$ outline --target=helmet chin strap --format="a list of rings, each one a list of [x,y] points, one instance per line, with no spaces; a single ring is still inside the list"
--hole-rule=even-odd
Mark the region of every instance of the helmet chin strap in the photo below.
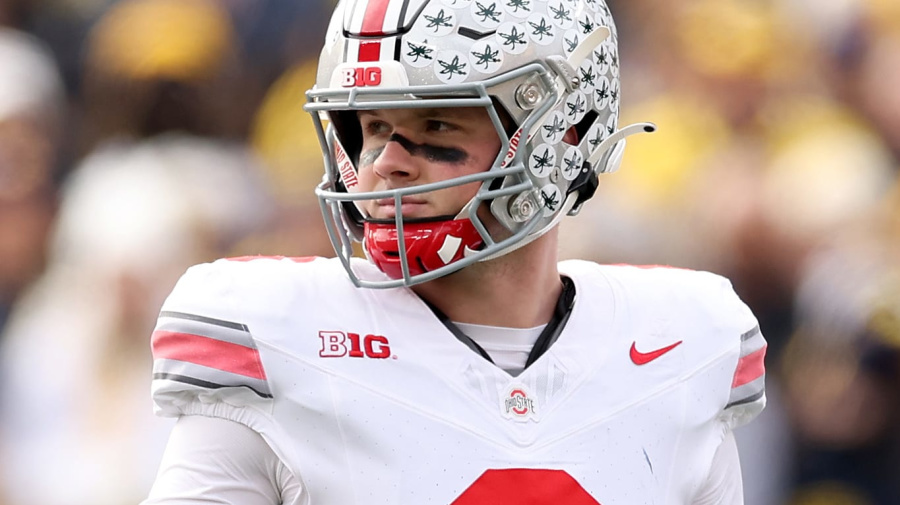
[[[574,69],[579,67],[583,60],[587,59],[592,51],[611,35],[609,28],[605,26],[598,26],[580,42],[572,52],[567,59],[568,64]]]
[[[625,138],[631,135],[641,133],[651,133],[655,132],[657,128],[654,123],[646,122],[642,122],[629,125],[620,129],[601,142],[588,158],[586,162],[589,166],[594,167],[608,150],[616,148],[610,161],[603,167],[599,171],[595,170],[599,173],[610,173],[616,171],[621,160],[622,153],[624,149]],[[616,145],[622,142],[621,146]]]
[[[611,35],[609,27],[599,26],[583,39],[570,54],[566,60],[552,58],[547,61],[557,73],[557,83],[571,92],[578,88],[579,81],[576,70],[583,60],[587,59],[592,51]],[[628,136],[638,133],[651,133],[656,131],[656,124],[644,122],[630,125],[618,130],[600,144],[586,160],[593,168],[606,152]],[[601,172],[613,172],[617,168],[618,162],[607,164]],[[621,148],[617,157],[621,157]]]
[[[654,123],[636,123],[625,127],[617,131],[602,142],[585,163],[593,167],[610,148],[615,149],[610,160],[599,173],[611,173],[617,169],[621,161],[626,137],[638,133],[651,133],[657,131]],[[563,216],[568,215],[576,203],[578,195],[576,191],[568,195],[560,211],[556,214],[551,222],[541,229],[526,237],[511,247],[492,255],[488,256],[479,261],[488,261],[512,252],[531,243],[545,234],[559,223]]]
[[[610,29],[604,26],[600,26],[595,29],[581,41],[565,60],[560,57],[551,57],[547,59],[547,63],[556,73],[557,84],[571,92],[578,88],[580,82],[576,69],[582,62],[589,57],[592,51],[611,35]],[[593,168],[606,152],[614,147],[628,136],[638,133],[651,133],[656,131],[656,125],[648,122],[643,122],[630,125],[618,130],[600,144],[586,160]],[[614,153],[612,163],[607,163],[599,173],[613,172],[617,169],[624,145]],[[540,125],[550,113],[549,111],[535,124]]]
[[[593,50],[612,34],[608,28],[604,26],[600,26],[595,29],[582,40],[570,54],[567,59],[557,55],[550,56],[545,59],[546,63],[553,69],[556,74],[557,87],[561,89],[565,89],[570,93],[579,88],[581,81],[576,70],[584,60],[589,58]]]

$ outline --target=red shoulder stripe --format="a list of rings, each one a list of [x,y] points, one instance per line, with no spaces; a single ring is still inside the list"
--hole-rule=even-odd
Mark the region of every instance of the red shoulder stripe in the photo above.
[[[691,269],[685,268],[668,265],[656,264],[642,264],[644,265],[637,264],[617,263],[615,264],[611,264],[610,266],[632,267],[640,269],[668,269],[677,270],[694,271]]]
[[[735,388],[751,382],[761,377],[765,372],[764,360],[766,352],[767,346],[763,346],[762,348],[739,359],[735,372],[732,387]]]
[[[154,358],[170,359],[187,362],[261,380],[266,380],[266,375],[263,368],[258,350],[245,346],[198,335],[161,330],[157,330],[152,333],[151,346]]]
[[[297,257],[277,256],[250,255],[244,256],[225,258],[226,261],[246,262],[263,259],[271,259],[278,260],[287,259],[296,263],[302,263],[311,262],[319,258],[318,256]]]

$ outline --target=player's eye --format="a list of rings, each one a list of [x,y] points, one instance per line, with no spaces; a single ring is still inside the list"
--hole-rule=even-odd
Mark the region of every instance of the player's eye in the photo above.
[[[444,121],[432,119],[426,121],[426,131],[433,132],[443,132],[452,131],[457,128],[452,124]]]
[[[379,136],[389,134],[391,130],[389,125],[385,122],[377,119],[368,119],[362,121],[362,128],[365,135],[372,136]]]

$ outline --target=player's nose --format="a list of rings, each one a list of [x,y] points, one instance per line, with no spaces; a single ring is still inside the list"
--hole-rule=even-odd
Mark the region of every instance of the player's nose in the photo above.
[[[373,163],[373,169],[376,175],[384,179],[391,179],[414,180],[418,177],[420,169],[419,164],[422,160],[417,160],[402,143],[397,141],[393,137],[386,144],[383,150]]]

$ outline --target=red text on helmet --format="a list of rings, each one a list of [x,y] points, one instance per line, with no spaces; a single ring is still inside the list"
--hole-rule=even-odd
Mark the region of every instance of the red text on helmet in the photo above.
[[[507,152],[501,165],[501,168],[506,166],[515,156],[518,148],[522,130],[518,130],[509,141],[509,148]]]
[[[348,189],[356,186],[358,183],[357,175],[349,158],[340,144],[335,144],[335,159],[340,175],[346,189]]]
[[[355,68],[345,68],[341,70],[342,76],[341,85],[344,87],[358,87],[377,86],[381,84],[382,80],[382,69],[379,67],[359,67]]]

